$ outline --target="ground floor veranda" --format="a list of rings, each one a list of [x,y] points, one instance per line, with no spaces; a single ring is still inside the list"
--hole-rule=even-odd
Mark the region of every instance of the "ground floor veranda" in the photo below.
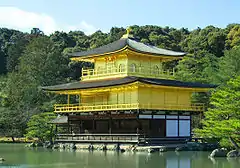
[[[132,111],[117,112],[115,111],[113,112],[107,112],[75,114],[70,114],[62,115],[58,118],[64,118],[59,122],[55,121],[57,137],[56,138],[57,141],[82,142],[134,142],[139,143],[140,141],[153,140],[165,140],[167,139],[184,140],[191,138],[191,121],[193,113],[184,111],[180,112],[179,111],[175,112],[161,111],[156,112],[154,111],[146,111],[141,113]]]

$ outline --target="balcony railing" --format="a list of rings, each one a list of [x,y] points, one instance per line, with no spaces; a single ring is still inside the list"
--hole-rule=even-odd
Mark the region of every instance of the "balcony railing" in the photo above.
[[[134,76],[145,77],[154,78],[169,79],[173,79],[175,74],[175,69],[167,70],[165,70],[157,68],[134,67],[129,66],[124,68],[110,67],[103,69],[95,70],[97,69],[82,69],[82,79],[84,80],[99,79],[103,78],[120,77],[129,75]]]
[[[129,110],[140,109],[159,110],[174,110],[189,111],[193,111],[200,112],[205,110],[204,104],[202,103],[196,103],[189,105],[173,105],[167,104],[163,105],[155,104],[145,104],[134,103],[130,104],[121,104],[101,105],[89,105],[69,104],[56,104],[54,108],[54,111],[57,113],[62,113],[81,112],[91,112],[119,110]]]

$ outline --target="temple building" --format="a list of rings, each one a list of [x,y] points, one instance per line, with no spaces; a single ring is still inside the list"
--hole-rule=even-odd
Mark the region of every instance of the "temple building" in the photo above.
[[[206,109],[205,105],[201,103],[192,102],[191,98],[193,93],[202,92],[208,92],[214,85],[187,82],[175,80],[175,69],[165,69],[163,65],[167,62],[182,59],[186,53],[182,52],[177,52],[164,49],[138,42],[129,31],[120,39],[109,44],[91,50],[72,53],[69,54],[72,61],[84,61],[93,63],[94,69],[82,69],[82,76],[80,81],[76,82],[52,86],[43,87],[44,91],[51,92],[58,94],[66,95],[66,104],[56,104],[53,111],[59,115],[53,122],[58,128],[57,141],[93,142],[121,142],[142,143],[165,140],[167,139],[184,140],[191,138],[191,119],[193,115],[198,115]]]

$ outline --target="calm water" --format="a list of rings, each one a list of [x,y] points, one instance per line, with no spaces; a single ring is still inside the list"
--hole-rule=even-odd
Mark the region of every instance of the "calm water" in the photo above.
[[[213,160],[208,159],[209,152],[183,152],[179,153],[171,152],[167,152],[162,154],[158,153],[151,154],[143,153],[133,153],[127,152],[123,153],[95,151],[94,152],[82,151],[73,152],[71,151],[54,151],[42,149],[27,149],[21,144],[0,144],[0,157],[4,157],[7,161],[2,164],[0,163],[1,168],[11,168],[15,167],[26,168],[36,167],[51,168],[156,168],[154,167],[161,168],[240,168],[240,159],[235,159],[227,160],[226,158],[222,158]]]

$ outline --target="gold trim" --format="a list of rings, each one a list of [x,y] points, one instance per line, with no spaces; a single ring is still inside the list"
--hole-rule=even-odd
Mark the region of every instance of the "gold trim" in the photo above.
[[[115,54],[120,52],[124,52],[124,50],[125,50],[130,53],[142,56],[154,57],[157,58],[162,57],[167,59],[169,59],[165,61],[180,60],[185,56],[169,56],[165,55],[157,54],[146,53],[141,51],[136,50],[127,45],[123,48],[122,49],[111,52],[100,54],[86,56],[74,57],[70,58],[70,60],[75,61],[79,61],[94,62],[94,58],[93,60],[94,57],[109,56],[107,55]]]
[[[136,89],[140,87],[158,88],[168,89],[175,90],[173,89],[184,90],[189,90],[193,92],[207,92],[212,89],[215,89],[213,88],[193,88],[174,86],[167,86],[161,85],[149,84],[137,81],[136,81],[132,83],[118,85],[114,86],[102,87],[95,88],[81,89],[70,90],[56,91],[46,91],[46,92],[58,94],[80,94],[83,92],[87,93],[105,92],[117,90],[119,91],[121,90],[125,90]]]
[[[75,61],[82,60],[83,61],[88,58],[96,57],[101,56],[105,56],[106,55],[107,56],[108,55],[117,53],[122,51],[126,49],[128,46],[125,46],[124,48],[111,52],[109,52],[101,54],[92,55],[86,56],[81,56],[80,58],[78,57],[74,57],[70,58],[70,60]]]

